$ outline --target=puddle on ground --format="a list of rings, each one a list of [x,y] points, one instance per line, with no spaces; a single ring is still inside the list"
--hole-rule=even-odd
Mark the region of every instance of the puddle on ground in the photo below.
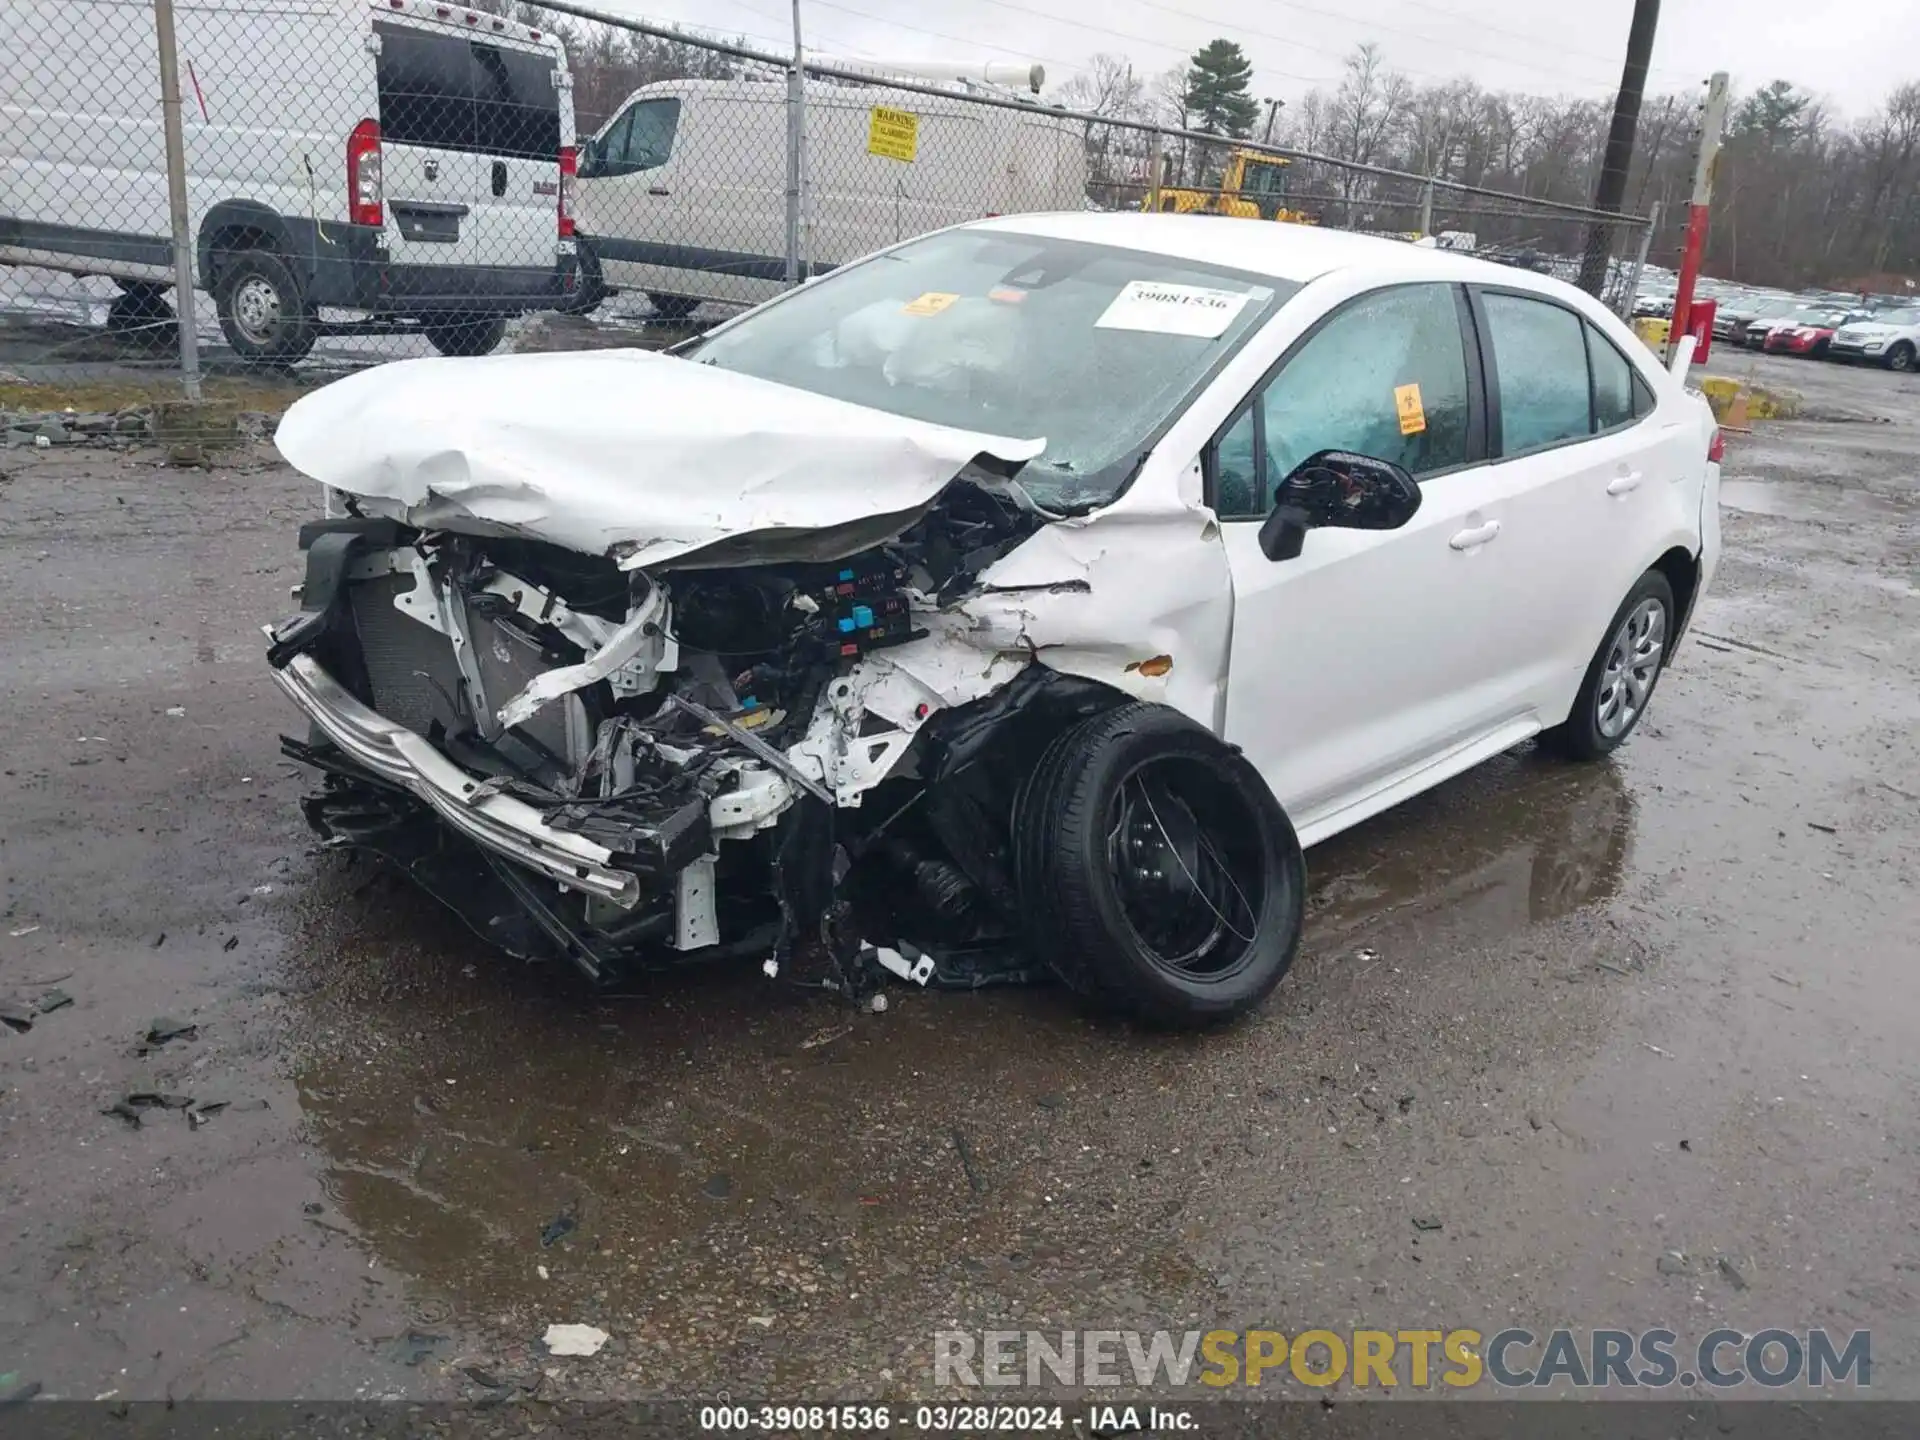
[[[1720,489],[1721,506],[1752,514],[1799,521],[1825,521],[1885,517],[1914,517],[1914,510],[1888,497],[1855,488],[1815,487],[1751,480],[1723,480]]]
[[[621,999],[592,998],[566,976],[527,969],[488,951],[403,882],[323,859],[289,947],[310,988],[301,999],[294,1078],[338,1212],[385,1261],[458,1309],[524,1335],[555,1319],[599,1323],[649,1355],[649,1373],[762,1373],[739,1337],[766,1338],[765,1317],[818,1326],[833,1307],[875,1305],[875,1320],[960,1313],[969,1294],[1107,1325],[1171,1302],[1209,1304],[1204,1254],[1215,1222],[1187,1198],[1210,1166],[1251,1165],[1329,1141],[1314,1114],[1275,1110],[1254,1094],[1300,1065],[1299,1047],[1345,1043],[1322,1026],[1305,1041],[1296,1030],[1336,980],[1314,959],[1413,919],[1419,944],[1394,942],[1461,999],[1523,995],[1512,961],[1488,959],[1493,942],[1615,894],[1628,864],[1634,805],[1613,765],[1568,766],[1521,751],[1311,851],[1312,897],[1302,963],[1257,1021],[1212,1035],[1164,1037],[1085,1017],[1055,988],[940,995],[892,986],[886,1014],[853,1013],[837,1000],[769,985],[752,965],[656,979]],[[1248,1105],[1285,1123],[1246,1133]],[[1456,969],[1462,946],[1479,956],[1471,974]]]

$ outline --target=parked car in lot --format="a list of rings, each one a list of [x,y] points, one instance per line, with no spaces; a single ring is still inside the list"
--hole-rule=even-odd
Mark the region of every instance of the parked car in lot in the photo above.
[[[1882,310],[1868,317],[1851,321],[1838,329],[1830,342],[1829,353],[1833,359],[1874,361],[1896,371],[1910,371],[1916,368],[1916,357],[1920,355],[1920,308]]]
[[[1777,320],[1801,308],[1801,302],[1786,296],[1761,297],[1755,296],[1736,301],[1717,310],[1713,328],[1714,337],[1735,344],[1745,344],[1748,330],[1757,322]]]
[[[269,628],[270,673],[313,730],[286,750],[327,777],[306,815],[323,836],[390,857],[499,945],[572,960],[591,975],[751,950],[773,971],[859,991],[884,970],[968,984],[987,962],[1052,971],[1088,999],[1166,1025],[1204,1025],[1255,1006],[1292,964],[1302,921],[1304,849],[1530,738],[1581,759],[1607,755],[1637,727],[1717,560],[1720,438],[1708,407],[1599,303],[1564,283],[1458,255],[1316,228],[1223,224],[1214,217],[1078,213],[995,218],[909,241],[786,294],[667,354],[625,351],[400,362],[342,380],[295,403],[276,434],[287,460],[329,488],[331,518],[308,525],[300,612]]]
[[[1825,355],[1838,329],[1865,317],[1865,312],[1857,311],[1814,308],[1797,310],[1776,321],[1765,330],[1760,348],[1769,353],[1782,353],[1818,357]]]
[[[571,91],[564,51],[554,35],[507,19],[421,0],[280,0],[197,0],[175,12],[179,65],[195,89],[184,115],[187,201],[196,283],[212,294],[226,339],[244,359],[280,366],[303,358],[320,334],[414,328],[445,354],[480,354],[497,344],[508,316],[558,303],[572,271],[571,223],[563,208],[562,165],[574,141]],[[112,277],[125,293],[119,309],[139,319],[163,313],[175,278],[155,49],[150,42],[65,52],[56,46],[18,71],[0,130],[0,262]],[[128,12],[118,0],[16,0],[20,35],[113,34]]]

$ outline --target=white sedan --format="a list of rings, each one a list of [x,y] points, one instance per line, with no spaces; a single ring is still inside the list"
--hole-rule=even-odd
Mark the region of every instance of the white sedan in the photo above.
[[[1050,971],[1091,1001],[1164,1025],[1203,1025],[1253,1008],[1289,969],[1301,935],[1305,848],[1532,737],[1574,758],[1603,757],[1632,734],[1716,565],[1720,439],[1709,410],[1597,302],[1556,280],[1394,241],[1205,217],[1066,214],[1001,218],[917,238],[797,289],[666,355],[629,351],[406,361],[347,378],[295,404],[276,437],[289,461],[328,487],[330,518],[307,527],[302,610],[268,631],[274,676],[312,725],[287,748],[326,777],[306,814],[324,836],[389,857],[506,950],[569,959],[601,981],[642,966],[749,954],[770,973],[863,994],[886,974],[962,986]]]

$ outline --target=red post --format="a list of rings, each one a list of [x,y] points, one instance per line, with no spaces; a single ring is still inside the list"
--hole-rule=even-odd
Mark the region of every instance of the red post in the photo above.
[[[1696,203],[1688,206],[1688,218],[1669,329],[1669,347],[1688,332],[1688,324],[1708,230],[1709,205]],[[1695,360],[1705,359],[1697,349]]]
[[[1726,72],[1716,72],[1708,82],[1708,92],[1703,107],[1693,188],[1688,209],[1688,221],[1668,335],[1668,357],[1674,353],[1673,348],[1686,333],[1706,239],[1713,178],[1728,105],[1729,77]],[[1696,360],[1705,358],[1696,351]]]

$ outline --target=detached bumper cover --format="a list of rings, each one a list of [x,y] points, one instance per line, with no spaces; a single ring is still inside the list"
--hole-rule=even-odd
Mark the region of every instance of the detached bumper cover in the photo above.
[[[467,798],[481,789],[481,782],[441,754],[425,739],[364,706],[308,655],[296,655],[271,673],[277,685],[342,751],[370,771],[410,791],[431,807],[449,826],[477,844],[572,889],[631,909],[640,899],[639,875],[613,865],[613,853],[585,838],[548,827],[537,809],[511,796],[483,792],[477,803]]]

